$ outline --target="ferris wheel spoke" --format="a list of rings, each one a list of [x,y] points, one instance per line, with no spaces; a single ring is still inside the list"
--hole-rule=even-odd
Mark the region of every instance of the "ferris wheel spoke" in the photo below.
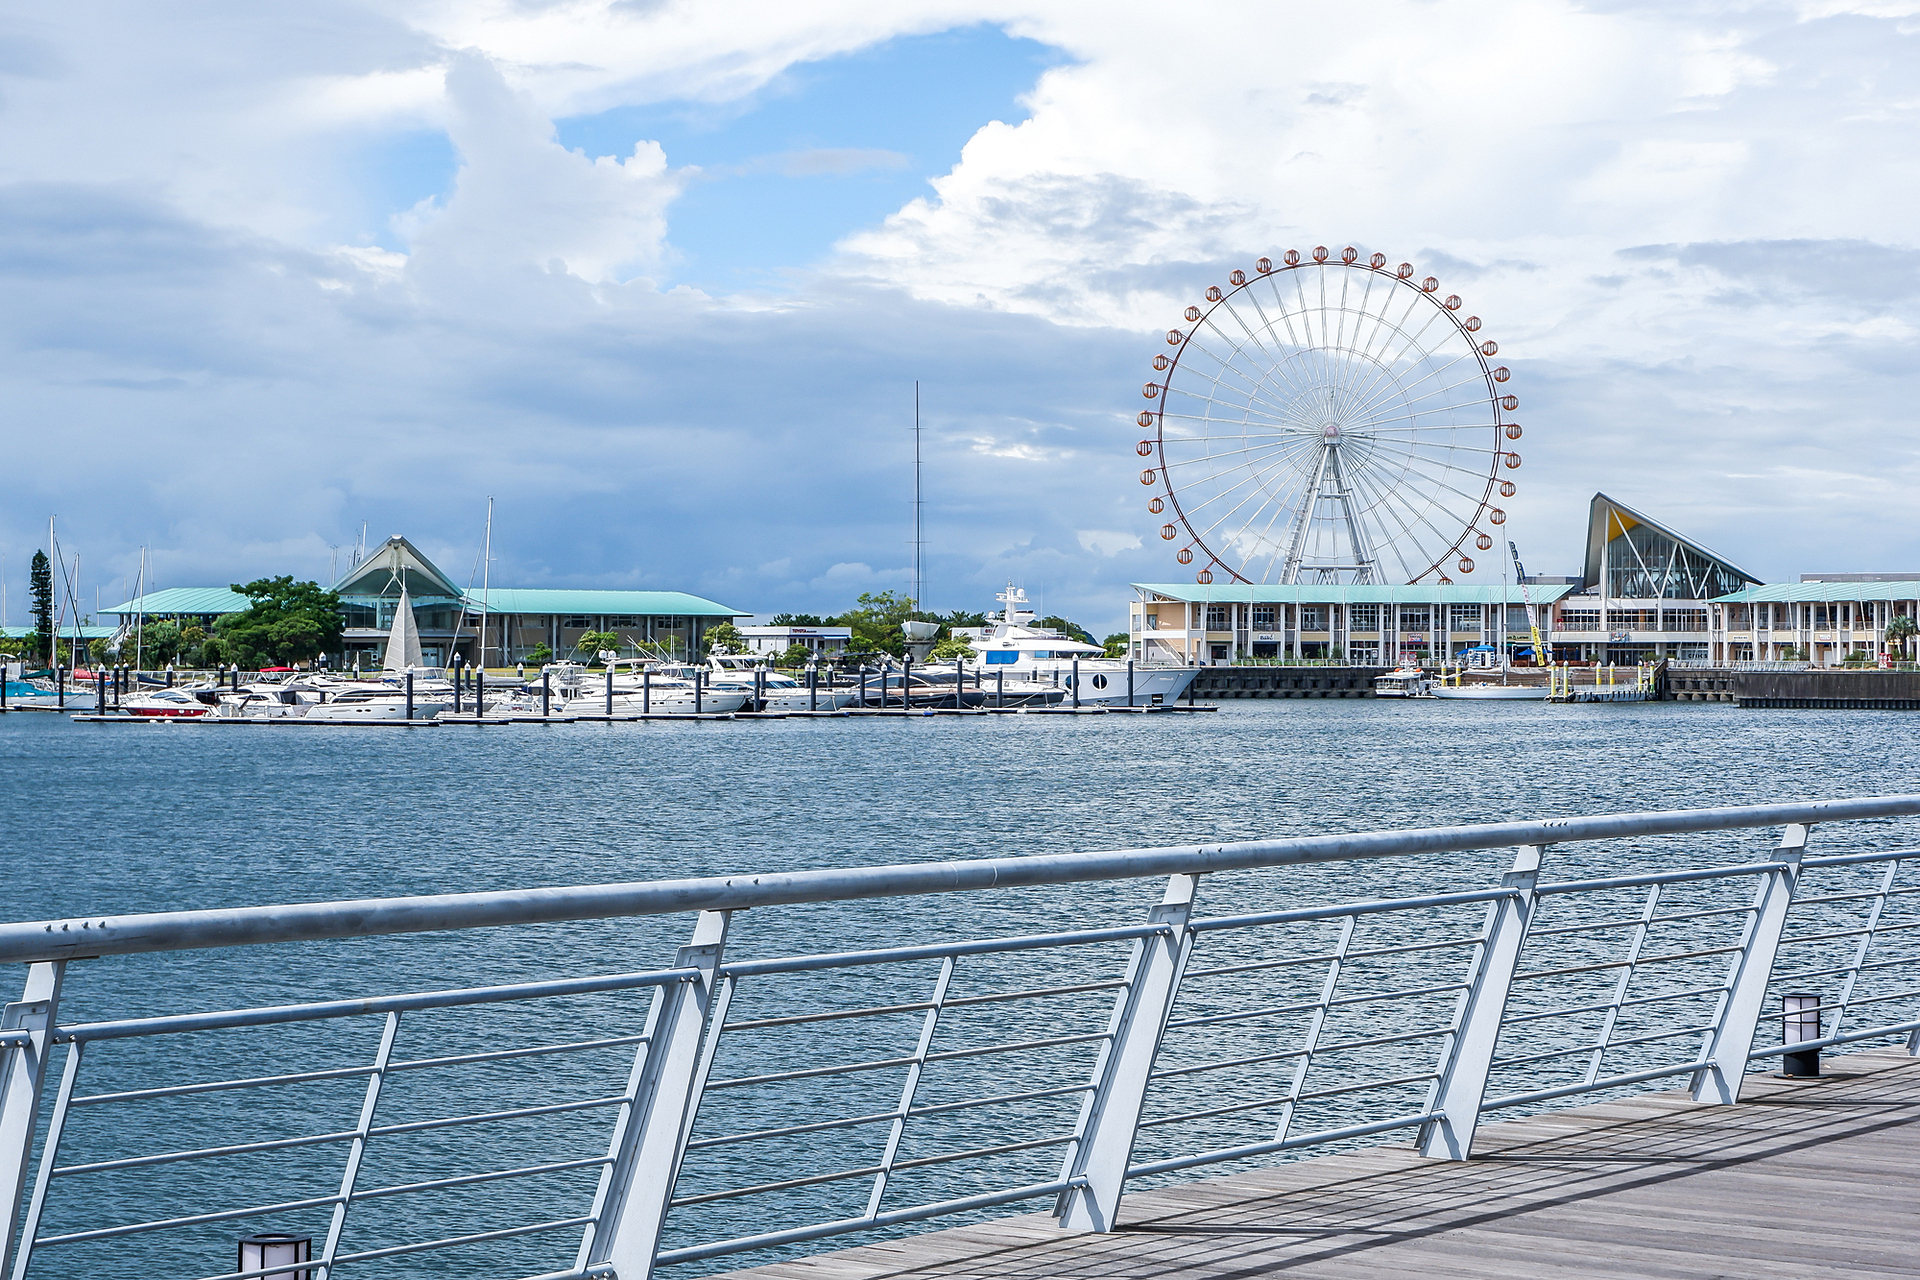
[[[1263,395],[1263,383],[1249,375],[1232,362],[1224,359],[1190,336],[1188,341],[1190,346],[1198,346],[1203,353],[1220,365],[1220,372],[1211,375],[1201,374],[1197,376],[1209,379],[1210,384],[1217,388],[1226,374],[1231,373],[1234,377],[1247,384],[1248,389],[1245,393],[1249,402],[1258,402],[1279,413],[1283,413],[1285,408]],[[1189,395],[1198,394],[1189,391]]]
[[[1187,420],[1219,422],[1231,421],[1235,418],[1255,417],[1275,425],[1293,421],[1292,415],[1276,411],[1272,412],[1247,405],[1221,400],[1197,391],[1180,388],[1170,388],[1162,394],[1165,401],[1177,394],[1188,400],[1198,401],[1201,405],[1217,407],[1231,411],[1232,417],[1225,417],[1216,413],[1170,413],[1163,409],[1160,415]]]
[[[1304,441],[1281,440],[1259,445],[1250,445],[1175,461],[1163,458],[1164,465],[1170,467],[1185,467],[1226,458],[1250,458],[1257,453],[1269,453],[1274,450],[1282,450],[1292,447],[1304,447]]]
[[[1489,478],[1487,471],[1462,467],[1449,463],[1410,457],[1403,470],[1416,471],[1431,484],[1454,494],[1478,508],[1485,500],[1484,487]],[[1482,482],[1483,492],[1477,493],[1461,488],[1446,475],[1449,471]]]
[[[1424,507],[1417,506],[1397,489],[1389,491],[1389,499],[1403,504],[1415,521],[1432,533],[1440,550],[1437,554],[1429,552],[1424,539],[1419,543],[1430,562],[1437,562],[1451,547],[1455,546],[1470,526],[1461,521],[1459,531],[1449,534],[1433,522],[1429,515],[1438,504],[1430,499]]]
[[[1371,304],[1374,287],[1379,273],[1371,271],[1367,275],[1361,299],[1356,309],[1352,341],[1346,343],[1347,355],[1347,376],[1342,383],[1343,392],[1350,394],[1364,370],[1372,367],[1371,357],[1366,354],[1361,344],[1362,318],[1369,322],[1374,320]]]
[[[1258,481],[1254,473],[1250,472],[1238,482],[1209,498],[1191,512],[1182,509],[1184,522],[1197,541],[1204,542],[1223,524],[1249,503],[1264,497],[1287,505],[1287,495],[1275,495]],[[1234,505],[1223,512],[1203,529],[1194,529],[1193,518],[1215,502],[1220,501],[1248,485],[1253,485]]]
[[[1245,320],[1234,307],[1232,296],[1223,300],[1221,306],[1245,334],[1247,339],[1271,362],[1278,363],[1280,358],[1276,353],[1269,351],[1266,343],[1255,329],[1247,324]],[[1210,316],[1208,324],[1223,332],[1218,324],[1214,326]]]
[[[1399,538],[1389,535],[1382,540],[1400,566],[1400,576],[1411,576],[1404,549],[1407,543],[1411,542],[1418,546],[1417,537],[1407,525],[1403,515],[1389,506],[1385,499],[1385,495],[1377,486],[1362,482],[1360,489],[1368,495],[1369,513],[1378,513],[1378,518],[1384,531],[1388,519],[1401,531]]]
[[[1429,315],[1418,330],[1410,334],[1403,333],[1399,335],[1404,339],[1398,349],[1390,352],[1384,349],[1380,359],[1380,366],[1383,370],[1390,370],[1398,366],[1408,351],[1416,349],[1421,351],[1423,360],[1427,355],[1427,349],[1419,345],[1427,332],[1443,313],[1436,310],[1433,314]],[[1396,386],[1400,385],[1396,379]]]
[[[1411,290],[1398,319],[1391,319],[1383,307],[1379,331],[1369,339],[1368,358],[1373,361],[1376,372],[1374,377],[1355,392],[1355,401],[1368,410],[1381,399],[1391,396],[1399,385],[1392,375],[1397,359],[1388,353],[1396,339],[1402,339],[1404,344],[1415,342],[1415,335],[1407,331],[1413,312],[1425,295],[1417,290]],[[1377,338],[1380,345],[1376,353],[1370,344]]]
[[[1170,437],[1171,441],[1183,444],[1190,443],[1216,443],[1222,441],[1249,438],[1247,432],[1227,435],[1189,435],[1183,434]],[[1296,438],[1319,438],[1321,433],[1298,428],[1286,427],[1262,433],[1275,439]],[[1207,420],[1195,419],[1195,421],[1207,421],[1212,425],[1221,425],[1218,420]]]
[[[1443,386],[1438,386],[1427,392],[1417,396],[1404,396],[1403,403],[1410,408],[1418,405],[1423,401],[1436,397],[1450,394],[1466,386],[1484,387],[1484,376],[1464,378],[1460,381]],[[1490,404],[1491,398],[1477,395],[1468,403],[1479,404]],[[1356,425],[1363,427],[1367,425],[1364,421]],[[1415,412],[1425,412],[1416,408]]]
[[[1404,534],[1404,544],[1411,544],[1425,563],[1416,568],[1405,556],[1402,541],[1394,541],[1395,554],[1401,565],[1402,572],[1411,580],[1419,573],[1423,573],[1443,556],[1450,542],[1436,529],[1394,489],[1386,489],[1382,494],[1381,509],[1392,517]],[[1409,516],[1417,524],[1427,529],[1436,537],[1439,550],[1435,550],[1408,521]]]
[[[1355,433],[1370,436],[1383,433],[1490,430],[1497,425],[1490,416],[1477,422],[1435,422],[1431,420],[1453,411],[1487,406],[1485,400],[1474,400],[1426,409],[1416,410],[1389,418],[1355,424],[1352,429]],[[1420,422],[1423,417],[1429,420],[1425,425]],[[1407,425],[1394,426],[1395,422]]]

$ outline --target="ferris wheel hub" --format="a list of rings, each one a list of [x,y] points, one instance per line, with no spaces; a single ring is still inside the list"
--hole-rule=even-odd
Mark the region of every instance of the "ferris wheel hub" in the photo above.
[[[1330,443],[1338,440],[1341,434],[1341,429],[1339,423],[1329,422],[1322,427],[1322,435],[1324,440]]]

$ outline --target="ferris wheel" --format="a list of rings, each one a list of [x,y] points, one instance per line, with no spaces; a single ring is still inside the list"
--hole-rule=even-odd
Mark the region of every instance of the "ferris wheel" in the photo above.
[[[1156,379],[1145,384],[1138,455],[1153,460],[1139,480],[1152,489],[1148,510],[1168,518],[1158,531],[1205,585],[1219,572],[1240,583],[1411,583],[1473,573],[1472,551],[1492,548],[1491,527],[1507,520],[1496,499],[1513,497],[1519,399],[1502,388],[1511,371],[1493,364],[1497,343],[1478,337],[1481,319],[1460,313],[1461,298],[1438,295],[1438,280],[1349,247],[1331,255],[1326,247],[1257,260],[1253,274],[1236,270],[1184,312],[1187,326],[1166,332],[1167,349],[1153,358]]]

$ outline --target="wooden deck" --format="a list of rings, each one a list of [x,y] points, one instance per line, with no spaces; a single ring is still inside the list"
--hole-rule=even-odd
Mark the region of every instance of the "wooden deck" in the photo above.
[[[759,1280],[847,1280],[1186,1277],[1226,1280],[1271,1275],[1355,1278],[1762,1277],[1827,1280],[1920,1275],[1920,1060],[1893,1049],[1827,1058],[1828,1079],[1804,1083],[1749,1076],[1740,1106],[1697,1106],[1682,1093],[1659,1093],[1483,1126],[1470,1162],[1425,1161],[1405,1146],[1379,1146],[1127,1196],[1120,1230],[1104,1235],[1062,1233],[1047,1216],[1026,1215],[730,1273]]]

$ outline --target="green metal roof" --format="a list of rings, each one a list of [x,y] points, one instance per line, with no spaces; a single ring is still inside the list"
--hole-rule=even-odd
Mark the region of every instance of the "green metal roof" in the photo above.
[[[59,630],[61,640],[76,639],[85,640],[107,639],[119,633],[120,627],[91,625],[78,627],[63,623]],[[10,639],[26,639],[36,634],[32,627],[0,626],[0,636]]]
[[[1216,604],[1241,603],[1349,604],[1498,603],[1504,591],[1507,602],[1518,605],[1529,599],[1535,604],[1555,602],[1577,589],[1575,584],[1527,584],[1525,598],[1519,585],[1414,584],[1382,585],[1325,584],[1234,584],[1205,586],[1194,583],[1171,584],[1135,583],[1133,587],[1184,602]]]
[[[1814,582],[1762,585],[1740,592],[1716,598],[1716,603],[1773,602],[1853,602],[1911,600],[1920,599],[1920,581],[1878,581],[1874,582]]]
[[[486,594],[486,609],[496,614],[533,614],[670,616],[675,615],[728,618],[753,616],[751,611],[738,610],[680,591],[644,591],[494,588]],[[478,609],[482,602],[481,592],[467,593],[468,607]]]
[[[241,612],[250,607],[252,602],[246,597],[225,587],[179,587],[150,592],[141,597],[101,610],[105,614],[128,616],[143,613],[150,615],[221,615]]]

